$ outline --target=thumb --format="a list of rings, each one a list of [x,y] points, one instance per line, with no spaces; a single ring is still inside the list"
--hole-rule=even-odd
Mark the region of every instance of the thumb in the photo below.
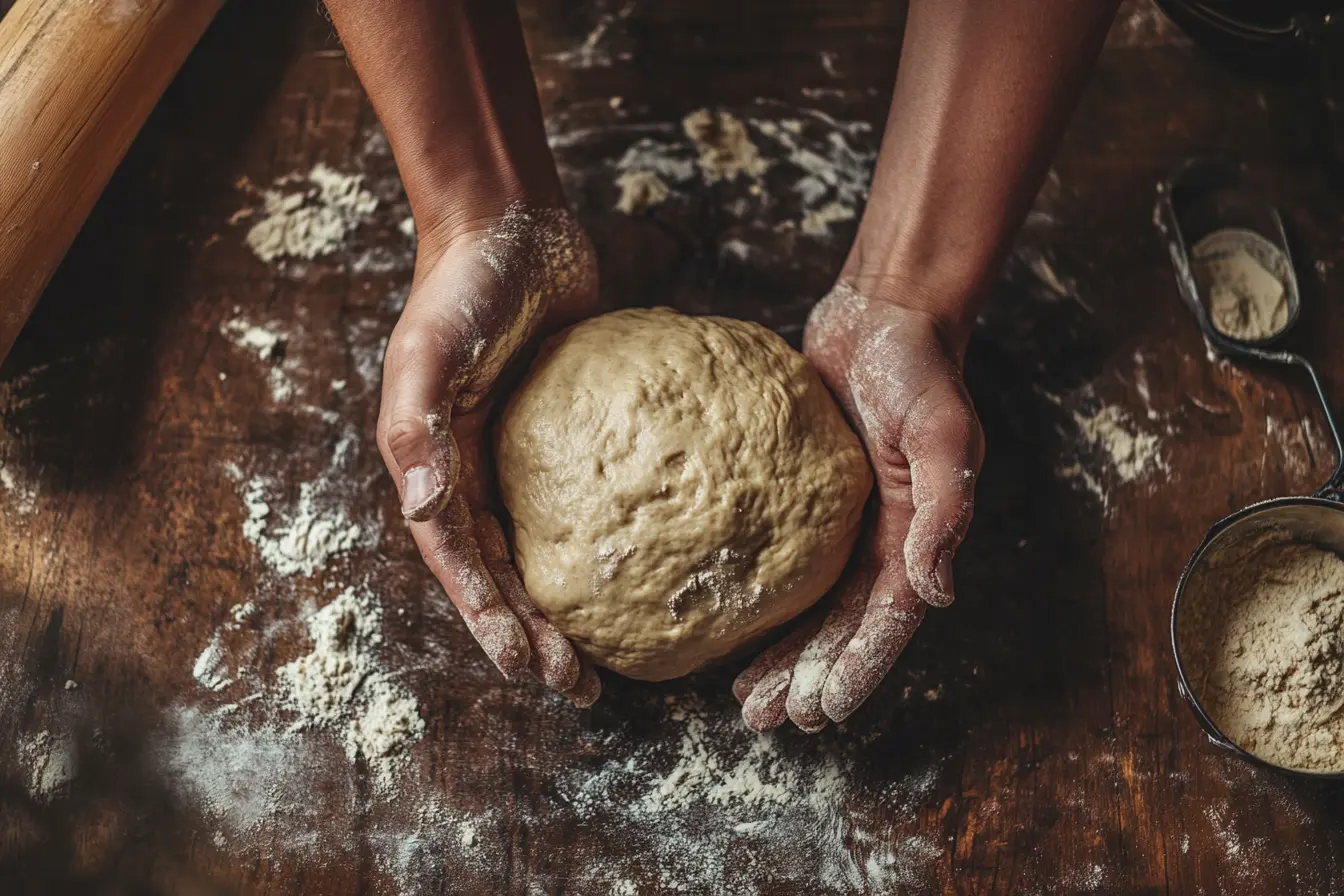
[[[983,434],[965,388],[958,378],[948,376],[928,389],[907,416],[900,446],[909,463],[914,512],[903,549],[910,585],[928,605],[943,607],[953,601],[952,556],[965,535],[973,513],[974,490],[984,454]]]
[[[451,413],[461,372],[466,367],[456,340],[418,325],[414,320],[403,318],[391,337],[385,357],[383,391],[377,439],[380,452],[397,485],[404,517],[419,522],[434,517],[446,506],[457,483],[461,457],[450,430]]]

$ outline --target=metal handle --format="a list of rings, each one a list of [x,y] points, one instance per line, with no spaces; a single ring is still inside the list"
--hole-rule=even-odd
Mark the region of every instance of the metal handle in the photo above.
[[[1174,191],[1184,178],[1204,180],[1211,183],[1236,176],[1240,167],[1229,161],[1217,159],[1192,159],[1180,167],[1170,178],[1159,185],[1157,213],[1154,221],[1168,247],[1182,300],[1195,318],[1206,341],[1217,353],[1259,361],[1299,367],[1309,376],[1324,416],[1334,449],[1336,464],[1330,479],[1313,496],[1344,502],[1344,444],[1322,381],[1311,363],[1296,353],[1253,345],[1226,337],[1214,327],[1200,298],[1190,261],[1190,255],[1173,198]],[[1289,276],[1296,277],[1281,219],[1275,210],[1271,216],[1279,245],[1289,258]],[[1295,278],[1292,288],[1296,292]]]

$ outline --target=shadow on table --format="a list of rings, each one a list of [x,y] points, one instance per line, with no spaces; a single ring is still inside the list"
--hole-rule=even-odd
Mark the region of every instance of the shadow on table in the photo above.
[[[109,184],[0,369],[0,383],[8,383],[9,406],[0,408],[0,421],[16,438],[16,460],[33,468],[53,466],[67,472],[75,489],[113,476],[129,462],[142,410],[157,387],[153,366],[165,353],[159,343],[164,317],[183,314],[194,299],[184,286],[194,255],[188,237],[203,239],[196,212],[204,197],[234,186],[223,182],[255,116],[277,84],[298,15],[311,11],[307,2],[250,0],[226,4],[158,105]]]
[[[0,671],[0,815],[0,890],[30,894],[113,893],[222,893],[183,861],[190,843],[190,827],[174,808],[161,779],[150,773],[151,739],[158,723],[154,706],[129,703],[125,695],[137,692],[125,687],[114,700],[93,700],[80,689],[67,689],[63,672],[70,658],[61,654],[63,609],[58,604],[44,621],[25,625],[20,603],[11,595],[0,597]],[[132,670],[101,667],[99,682],[124,681],[139,674]],[[32,631],[25,645],[23,632]]]

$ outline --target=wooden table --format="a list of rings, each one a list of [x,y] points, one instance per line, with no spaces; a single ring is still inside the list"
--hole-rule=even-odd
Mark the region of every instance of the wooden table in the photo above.
[[[1258,498],[1312,490],[1334,463],[1303,383],[1211,361],[1182,306],[1151,220],[1155,182],[1186,156],[1219,150],[1242,157],[1284,210],[1298,241],[1308,305],[1301,339],[1336,395],[1344,394],[1344,317],[1331,313],[1344,193],[1308,127],[1312,90],[1230,74],[1184,43],[1146,5],[1125,6],[1045,190],[971,347],[968,377],[990,444],[973,531],[957,559],[958,604],[932,614],[879,692],[842,730],[755,740],[738,725],[727,670],[657,686],[608,679],[604,699],[588,713],[499,680],[418,562],[373,444],[381,349],[410,280],[411,242],[398,228],[408,213],[384,139],[330,26],[309,1],[235,0],[223,12],[139,138],[0,373],[0,885],[5,892],[494,893],[1312,892],[1344,890],[1341,792],[1259,771],[1210,747],[1177,695],[1167,633],[1170,593],[1189,551],[1218,517]],[[730,111],[770,150],[759,122],[802,121],[808,146],[825,147],[837,132],[861,162],[883,115],[897,60],[901,13],[897,3],[589,3],[536,2],[525,8],[537,73],[566,184],[601,253],[607,303],[665,303],[763,320],[796,342],[809,304],[829,286],[853,231],[852,220],[801,232],[797,166],[777,157],[760,196],[734,185],[679,183],[670,200],[634,217],[615,211],[617,164],[638,141],[674,160],[690,152],[678,122],[703,105]],[[274,669],[309,649],[302,614],[354,584],[383,606],[381,661],[416,698],[427,728],[389,793],[375,789],[365,761],[347,759],[333,731],[286,732],[292,717],[276,704]],[[333,255],[267,265],[243,245],[263,187],[319,162],[364,176],[380,207]],[[268,533],[310,503],[362,528],[357,547],[309,575],[278,576],[248,534],[249,496],[269,503]],[[1155,435],[1158,459],[1130,482],[1077,422],[1113,405],[1127,432]],[[76,773],[33,781],[35,748],[74,744]],[[212,691],[192,675],[216,636],[235,680]],[[226,331],[231,320],[283,334],[268,358]]]

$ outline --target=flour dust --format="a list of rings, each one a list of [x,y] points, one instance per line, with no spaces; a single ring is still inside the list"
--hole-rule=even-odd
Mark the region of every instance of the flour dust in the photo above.
[[[75,779],[78,771],[78,751],[74,740],[68,733],[44,730],[32,735],[20,735],[17,744],[17,760],[21,768],[26,768],[29,774],[28,793],[33,799],[43,802],[49,802]]]
[[[735,713],[716,713],[694,698],[668,699],[664,727],[672,736],[670,743],[643,745],[623,760],[611,760],[596,769],[576,769],[562,779],[564,799],[579,820],[609,828],[622,844],[619,854],[650,857],[648,862],[627,866],[613,859],[592,869],[594,880],[641,879],[640,892],[743,892],[757,881],[789,882],[822,893],[888,892],[890,887],[926,887],[945,852],[941,844],[920,836],[892,840],[866,825],[869,816],[892,818],[913,812],[930,796],[940,780],[940,767],[931,765],[872,791],[861,791],[853,782],[854,770],[844,754],[785,745],[774,735],[757,735],[744,729]]]
[[[698,108],[679,122],[578,126],[563,115],[551,121],[551,143],[572,193],[588,191],[581,183],[589,174],[566,161],[575,146],[611,145],[611,159],[603,165],[609,184],[601,189],[614,191],[613,208],[627,215],[643,214],[666,202],[715,201],[729,220],[747,229],[762,229],[825,242],[839,235],[838,225],[855,221],[865,201],[876,153],[875,136],[867,122],[840,121],[820,111],[762,100],[744,110]]]
[[[1158,475],[1170,476],[1170,467],[1165,455],[1163,437],[1172,431],[1170,425],[1162,423],[1162,415],[1152,408],[1142,357],[1136,356],[1135,390],[1145,405],[1144,423],[1123,406],[1099,401],[1090,385],[1067,397],[1058,396],[1038,388],[1037,393],[1066,412],[1069,420],[1059,428],[1068,446],[1056,464],[1056,475],[1093,496],[1104,511],[1109,508],[1112,488],[1150,483]]]
[[[291,174],[277,180],[272,187],[259,191],[263,206],[244,208],[234,215],[234,221],[256,218],[247,231],[245,242],[258,258],[267,263],[291,259],[311,260],[334,253],[341,248],[348,234],[369,221],[378,205],[378,199],[365,187],[363,175],[343,173],[319,162],[305,175]]]

